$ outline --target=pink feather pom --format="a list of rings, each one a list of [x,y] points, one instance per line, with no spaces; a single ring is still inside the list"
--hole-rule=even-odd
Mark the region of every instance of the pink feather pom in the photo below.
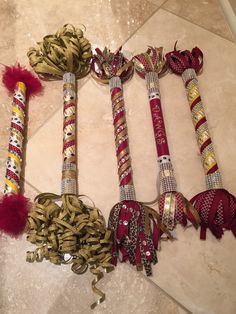
[[[11,66],[5,66],[5,69],[3,73],[2,81],[5,86],[8,90],[10,94],[13,94],[16,87],[17,82],[23,82],[26,86],[26,93],[27,99],[38,94],[42,91],[42,86],[40,80],[35,76],[28,70],[20,65],[21,64],[16,64],[16,65],[9,67]]]
[[[14,237],[16,237],[23,233],[26,226],[27,221],[27,217],[29,209],[29,199],[25,198],[23,195],[17,194],[8,194],[3,196],[0,201],[0,230]]]

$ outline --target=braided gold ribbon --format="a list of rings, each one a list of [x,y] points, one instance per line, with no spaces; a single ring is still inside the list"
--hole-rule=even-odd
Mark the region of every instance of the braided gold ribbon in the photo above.
[[[66,264],[72,264],[71,270],[77,274],[83,274],[89,267],[91,273],[96,277],[92,282],[92,290],[101,297],[90,306],[93,308],[105,300],[105,294],[95,286],[103,277],[103,272],[98,268],[102,267],[106,272],[112,271],[113,267],[110,262],[112,257],[110,252],[112,244],[111,237],[111,231],[106,228],[104,219],[101,213],[94,205],[90,206],[83,203],[81,199],[84,196],[66,195],[61,196],[51,193],[42,193],[35,198],[35,209],[30,212],[28,216],[28,223],[27,240],[37,246],[36,250],[27,252],[27,261],[32,262],[36,261],[41,262],[45,259],[57,265]]]
[[[92,55],[90,42],[83,36],[83,31],[69,24],[66,24],[56,32],[56,34],[45,36],[42,42],[39,42],[37,47],[30,48],[27,54],[31,65],[40,78],[47,80],[55,80],[62,79],[65,72],[71,72],[75,74],[76,78],[81,78],[87,75],[90,70],[90,62]]]

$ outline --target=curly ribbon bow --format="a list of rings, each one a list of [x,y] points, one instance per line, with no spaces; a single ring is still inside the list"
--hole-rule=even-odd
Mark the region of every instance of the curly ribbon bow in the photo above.
[[[181,223],[182,225],[186,226],[187,220],[191,221],[193,225],[197,227],[200,221],[198,214],[191,204],[181,193],[177,192],[177,186],[173,168],[170,157],[168,144],[161,104],[159,84],[159,76],[166,74],[167,67],[163,55],[163,47],[158,48],[150,47],[146,52],[135,56],[133,60],[136,72],[141,78],[146,79],[147,89],[148,89],[149,101],[153,125],[156,146],[159,164],[160,164],[160,189],[159,208],[163,223],[169,230],[173,230],[177,222]]]
[[[90,43],[83,36],[83,32],[70,25],[65,25],[54,35],[45,36],[43,42],[38,44],[38,48],[31,48],[28,53],[31,65],[40,77],[47,80],[63,79],[64,118],[63,131],[63,160],[61,190],[62,197],[49,193],[43,193],[35,198],[35,209],[28,215],[29,227],[27,239],[38,247],[34,252],[27,252],[27,260],[31,262],[46,259],[55,264],[72,263],[71,270],[77,274],[83,274],[89,266],[91,273],[96,277],[92,282],[93,292],[97,294],[100,298],[90,306],[93,308],[105,300],[105,294],[95,286],[103,277],[101,267],[107,272],[113,269],[111,262],[112,258],[111,251],[111,231],[107,229],[101,212],[94,206],[89,206],[82,201],[82,197],[77,195],[77,174],[76,141],[76,78],[83,78],[90,71],[91,51]]]
[[[66,72],[70,72],[74,74],[77,79],[79,79],[87,75],[90,70],[90,61],[92,56],[91,45],[87,39],[83,35],[83,31],[72,26],[74,25],[66,24],[55,33],[57,34],[48,35],[44,37],[42,42],[39,42],[37,47],[30,48],[27,54],[29,59],[30,64],[39,77],[45,80],[60,80]]]
[[[110,213],[109,220],[109,226],[114,232],[114,240],[112,249],[113,259],[112,261],[115,266],[119,258],[121,262],[129,261],[132,265],[136,265],[137,269],[141,271],[144,265],[147,276],[151,275],[151,264],[157,263],[157,258],[156,251],[158,244],[159,237],[162,232],[166,232],[170,238],[171,237],[169,233],[166,229],[160,222],[159,215],[152,209],[140,202],[136,201],[135,191],[133,182],[127,125],[125,114],[125,109],[122,86],[122,84],[133,76],[133,66],[132,62],[127,60],[121,52],[121,48],[114,53],[105,48],[103,52],[97,48],[92,63],[92,75],[99,83],[109,83],[111,96],[116,151],[119,181],[120,191],[120,202],[113,207]]]
[[[201,155],[202,164],[205,172],[207,191],[202,192],[193,197],[191,202],[198,211],[201,219],[201,239],[206,239],[206,228],[209,228],[216,237],[217,238],[221,238],[223,234],[223,229],[230,229],[236,237],[236,198],[223,188],[221,174],[219,170],[211,138],[202,100],[200,94],[197,75],[202,70],[203,64],[203,52],[197,47],[193,48],[191,52],[187,50],[183,51],[177,51],[175,46],[174,51],[167,53],[166,57],[168,65],[175,74],[181,75],[184,83],[191,112],[192,120],[195,129],[197,141]]]

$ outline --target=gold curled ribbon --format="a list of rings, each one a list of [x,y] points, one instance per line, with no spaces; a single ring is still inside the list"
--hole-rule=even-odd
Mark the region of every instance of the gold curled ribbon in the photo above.
[[[39,42],[37,47],[30,48],[27,54],[31,66],[41,79],[48,80],[55,80],[62,79],[64,73],[69,72],[74,73],[77,78],[81,78],[87,75],[90,70],[90,62],[92,55],[90,42],[85,38],[81,29],[76,28],[70,24],[66,24],[55,33],[57,34],[48,35],[44,37],[42,42]]]
[[[200,217],[197,211],[193,205],[181,194],[182,195],[182,199],[184,203],[185,206],[184,206],[183,210],[187,218],[189,216],[187,212],[188,210],[191,213],[195,220],[191,220],[191,222],[196,229],[198,228],[201,221]]]
[[[29,262],[41,262],[45,259],[57,265],[66,264],[72,264],[71,270],[77,274],[82,274],[86,272],[89,267],[95,278],[92,282],[93,292],[97,294],[100,298],[90,306],[93,308],[105,300],[105,294],[96,287],[97,282],[104,276],[100,267],[107,272],[114,269],[111,263],[112,257],[111,252],[112,242],[111,238],[112,234],[110,230],[106,228],[104,218],[99,210],[95,206],[93,202],[91,206],[86,204],[81,199],[85,196],[67,195],[60,196],[50,193],[42,193],[35,198],[35,207],[29,212],[28,221],[27,240],[38,247],[33,251],[27,252],[26,260]]]
[[[150,220],[149,218],[151,217],[154,219],[156,219],[158,225],[161,231],[167,235],[168,239],[173,240],[173,237],[168,229],[163,223],[160,215],[152,208],[148,206],[142,202],[143,207],[144,205],[145,215],[145,233],[149,235],[150,235],[151,231]]]

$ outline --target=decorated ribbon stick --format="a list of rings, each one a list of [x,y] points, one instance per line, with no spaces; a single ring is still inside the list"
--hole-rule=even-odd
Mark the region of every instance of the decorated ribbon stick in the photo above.
[[[106,227],[104,219],[100,211],[93,205],[89,206],[82,201],[83,197],[77,194],[77,169],[76,146],[76,80],[81,78],[90,72],[91,46],[81,30],[75,28],[71,25],[65,25],[56,34],[44,37],[43,42],[39,43],[37,48],[31,48],[28,53],[31,66],[42,79],[49,80],[63,79],[64,120],[63,129],[63,160],[62,175],[61,196],[50,193],[42,193],[35,198],[35,210],[30,212],[28,218],[29,223],[28,240],[38,246],[34,252],[27,252],[27,260],[41,262],[44,258],[55,264],[63,264],[72,263],[72,270],[77,274],[83,274],[89,268],[95,278],[92,282],[93,291],[100,296],[99,300],[92,304],[92,308],[105,300],[105,294],[96,287],[96,283],[104,276],[100,268],[108,271],[112,269],[111,258],[111,232]]]
[[[113,119],[114,130],[116,151],[120,192],[120,202],[112,208],[109,219],[109,226],[114,232],[114,241],[112,250],[113,258],[113,264],[116,265],[118,258],[123,262],[128,261],[140,270],[144,267],[147,275],[151,275],[151,264],[157,263],[157,258],[156,251],[161,230],[159,228],[160,217],[154,210],[137,201],[136,200],[135,192],[132,175],[132,171],[129,144],[122,84],[133,76],[133,64],[124,57],[120,49],[114,53],[105,48],[103,52],[99,49],[96,49],[96,53],[93,58],[92,67],[92,76],[98,81],[102,83],[109,83],[111,96]]]
[[[30,98],[31,97],[41,92],[42,87],[40,81],[29,71],[17,64],[17,65],[10,67],[6,66],[4,71],[2,80],[9,93],[13,95],[12,111],[9,143],[6,170],[4,195],[0,200],[0,230],[15,237],[21,234],[25,229],[27,221],[27,216],[30,205],[29,200],[22,193],[21,179],[23,159],[24,157],[24,149],[26,130],[27,103]]]
[[[173,168],[171,161],[168,144],[161,104],[159,82],[159,77],[165,73],[167,69],[163,55],[163,48],[156,48],[150,47],[147,51],[134,57],[133,60],[137,74],[146,81],[148,91],[149,101],[152,119],[158,159],[160,167],[159,177],[160,179],[160,186],[159,209],[162,219],[163,224],[170,230],[173,230],[177,222],[185,226],[187,225],[187,220],[189,220],[193,225],[197,227],[200,221],[199,215],[188,200],[179,192],[177,192],[177,186]]]
[[[196,134],[197,141],[200,151],[202,164],[205,172],[207,191],[198,194],[190,200],[198,211],[201,219],[201,239],[206,239],[206,228],[209,228],[216,238],[221,238],[223,234],[223,230],[226,229],[232,230],[232,231],[236,237],[236,201],[235,197],[223,188],[221,174],[218,167],[206,117],[203,104],[201,99],[197,77],[197,74],[202,70],[203,62],[203,53],[199,48],[195,47],[191,52],[187,50],[182,52],[175,49],[166,55],[167,62],[171,70],[177,75],[181,75],[184,83],[191,112],[192,119]]]

